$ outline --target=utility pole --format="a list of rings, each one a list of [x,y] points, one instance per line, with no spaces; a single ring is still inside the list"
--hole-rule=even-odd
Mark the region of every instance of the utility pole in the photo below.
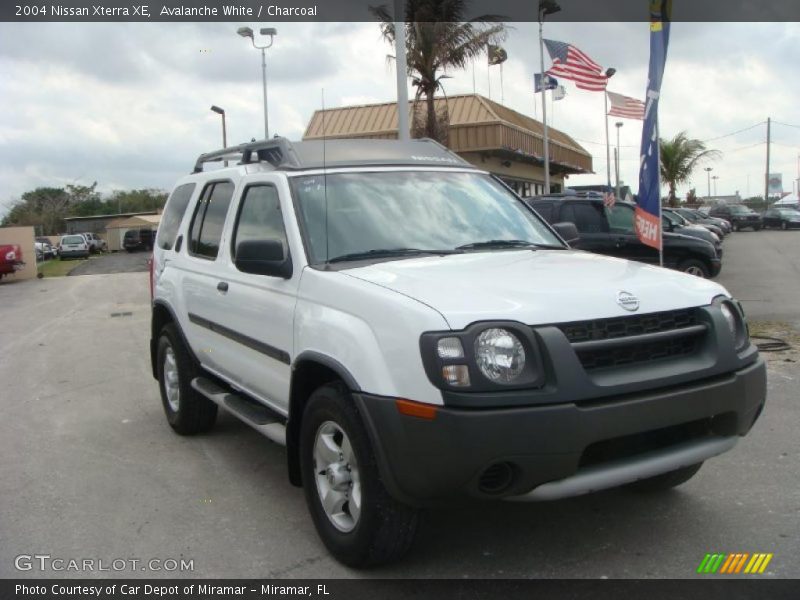
[[[397,85],[398,140],[408,140],[410,136],[408,117],[407,61],[406,54],[406,45],[404,0],[395,0],[394,4],[396,73]]]
[[[770,166],[770,150],[771,128],[771,118],[768,117],[767,122],[766,150],[766,162],[765,185],[765,192],[764,197],[765,207],[768,207],[769,176]]]

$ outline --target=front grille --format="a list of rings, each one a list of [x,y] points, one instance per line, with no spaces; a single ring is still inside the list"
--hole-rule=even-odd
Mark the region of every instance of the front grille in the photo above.
[[[697,319],[697,309],[684,309],[640,315],[566,323],[557,325],[572,345],[584,369],[589,370],[616,367],[629,364],[643,363],[689,355],[698,350],[707,332],[707,326]]]

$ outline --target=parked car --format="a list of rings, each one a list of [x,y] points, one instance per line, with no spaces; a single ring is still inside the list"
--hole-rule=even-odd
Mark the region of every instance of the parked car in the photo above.
[[[755,231],[759,231],[762,227],[762,217],[747,206],[736,204],[721,204],[711,207],[709,212],[709,216],[722,218],[730,222],[735,232],[745,228],[751,228]]]
[[[669,209],[676,213],[689,222],[696,225],[701,225],[722,239],[733,230],[731,225],[723,219],[708,217],[695,210],[686,208],[679,207]]]
[[[0,243],[0,278],[16,272],[24,268],[25,264],[23,258],[22,248],[16,244],[4,244]]]
[[[634,230],[634,205],[626,202],[618,202],[610,209],[604,206],[602,195],[588,193],[569,193],[525,198],[527,204],[550,223],[571,222],[575,224],[580,238],[573,243],[573,247],[601,254],[659,265],[659,255],[657,250],[640,242]],[[715,277],[722,270],[721,258],[711,242],[664,230],[663,234],[664,266],[706,278]]]
[[[90,251],[89,244],[83,235],[79,234],[64,235],[60,240],[59,245],[59,255],[60,259],[71,258],[88,258]]]
[[[56,249],[51,245],[50,240],[46,237],[35,237],[35,249],[37,256],[37,260],[44,260],[54,258],[57,254]]]
[[[705,240],[712,244],[717,252],[718,257],[722,258],[722,246],[721,237],[703,226],[693,224],[677,213],[665,207],[662,211],[662,230]]]
[[[150,359],[167,422],[177,434],[192,435],[212,429],[219,405],[278,444],[284,445],[290,482],[303,488],[311,518],[325,546],[340,562],[359,567],[397,559],[409,549],[417,527],[419,506],[451,504],[463,497],[478,499],[552,500],[628,484],[641,489],[669,489],[691,478],[705,461],[733,447],[759,417],[766,395],[765,364],[750,341],[742,308],[719,284],[673,271],[570,249],[556,231],[571,239],[576,231],[572,223],[549,226],[499,181],[432,140],[340,140],[293,142],[277,138],[200,155],[192,174],[179,179],[166,204],[151,263],[152,305]],[[668,240],[680,239],[683,261],[716,261],[713,246],[701,240],[666,233]],[[206,163],[226,160],[233,166],[205,171]],[[669,257],[677,257],[676,243],[670,241]],[[569,208],[571,202],[552,202],[551,207]]]
[[[155,233],[150,229],[143,228],[141,229],[131,229],[126,231],[123,238],[123,246],[129,253],[137,250],[152,250]]]
[[[770,227],[778,227],[785,230],[791,228],[800,228],[800,211],[788,208],[770,208],[763,214],[763,225],[765,228]]]
[[[105,251],[107,246],[105,241],[96,234],[90,232],[82,233],[90,247],[90,253],[103,252]]]

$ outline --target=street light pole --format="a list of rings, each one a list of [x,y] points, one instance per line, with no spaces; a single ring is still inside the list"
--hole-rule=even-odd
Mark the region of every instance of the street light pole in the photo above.
[[[703,169],[707,172],[707,182],[708,186],[707,193],[707,198],[711,198],[711,185],[710,172],[714,169],[710,167],[707,167]]]
[[[408,100],[406,42],[404,0],[395,0],[394,5],[395,48],[396,64],[397,106],[398,128],[398,139],[402,141],[409,140],[410,136],[408,117]]]
[[[716,198],[717,194],[717,181],[719,178],[720,177],[716,175],[711,178],[714,180],[714,195]]]
[[[251,39],[252,46],[261,51],[262,59],[262,79],[263,95],[264,117],[264,123],[265,139],[269,139],[268,110],[267,89],[266,66],[266,55],[265,50],[271,47],[274,42],[274,36],[278,34],[276,28],[264,28],[260,29],[260,35],[269,36],[269,43],[265,45],[256,45],[253,30],[249,27],[243,27],[236,30],[240,36]]]
[[[604,89],[604,104],[605,108],[604,110],[605,132],[606,139],[607,161],[607,187],[611,189],[611,175],[610,152],[609,132],[608,123],[608,96],[606,91]],[[616,69],[612,68],[608,68],[605,73],[606,77],[610,79],[615,73]]]
[[[220,115],[221,115],[222,127],[223,148],[227,148],[226,122],[225,111],[221,108],[215,105],[210,106],[210,110]],[[226,159],[223,166],[228,167],[228,161]]]
[[[621,121],[615,123],[617,135],[616,162],[616,193],[615,195],[617,199],[620,199],[620,179],[619,175],[620,147],[620,130],[623,125]]]
[[[540,0],[538,13],[539,19],[540,72],[541,76],[541,83],[543,123],[543,132],[544,186],[544,193],[549,195],[550,191],[549,141],[548,136],[546,104],[546,84],[544,66],[543,23],[547,15],[555,13],[561,10],[559,5],[552,0]]]

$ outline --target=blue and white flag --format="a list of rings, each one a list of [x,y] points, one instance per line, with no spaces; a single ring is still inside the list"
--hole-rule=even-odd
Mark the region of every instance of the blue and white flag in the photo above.
[[[558,85],[558,81],[553,77],[549,75],[545,75],[545,85],[544,89],[549,90],[556,89]],[[535,93],[540,93],[542,90],[542,74],[534,74],[534,83]]]
[[[635,212],[635,227],[638,238],[642,243],[660,250],[662,245],[660,189],[660,165],[658,133],[658,102],[667,53],[670,26],[671,0],[650,0],[651,31],[650,42],[650,58],[640,155],[639,192]]]

